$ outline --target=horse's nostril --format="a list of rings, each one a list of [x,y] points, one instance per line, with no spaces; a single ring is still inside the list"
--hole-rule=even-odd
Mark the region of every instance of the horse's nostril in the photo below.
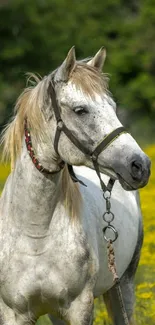
[[[132,162],[132,168],[133,172],[136,172],[140,170],[141,168],[142,170],[142,165],[136,161]]]
[[[131,167],[132,175],[133,179],[138,180],[140,180],[142,176],[142,164],[138,161],[136,160],[131,163]]]

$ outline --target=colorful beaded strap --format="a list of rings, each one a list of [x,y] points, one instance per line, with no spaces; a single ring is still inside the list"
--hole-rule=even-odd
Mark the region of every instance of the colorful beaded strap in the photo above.
[[[43,167],[37,158],[36,158],[33,147],[32,148],[32,143],[31,138],[30,131],[27,124],[27,119],[25,119],[24,127],[25,135],[25,141],[28,152],[31,159],[36,168],[41,172],[47,174],[53,174],[58,172],[59,171],[53,172]],[[64,166],[64,162],[61,162],[60,167],[61,170]]]
[[[32,148],[32,143],[31,138],[30,131],[27,124],[27,119],[25,119],[24,127],[25,135],[25,141],[28,152],[31,159],[36,168],[42,173],[47,174],[55,174],[59,172],[65,166],[65,162],[63,161],[62,160],[59,164],[60,170],[54,172],[50,171],[42,166],[37,158],[36,158],[33,147]],[[75,174],[72,166],[68,164],[67,163],[68,171],[73,181],[74,182],[78,182],[83,185],[86,186],[82,181],[77,178]]]

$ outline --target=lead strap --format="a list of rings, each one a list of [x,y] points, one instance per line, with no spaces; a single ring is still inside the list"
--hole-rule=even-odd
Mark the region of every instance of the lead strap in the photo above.
[[[112,240],[109,239],[108,244],[107,242],[107,247],[108,263],[108,267],[113,276],[113,281],[115,285],[116,290],[122,313],[124,324],[125,325],[130,325],[128,318],[127,313],[125,309],[122,293],[120,283],[119,277],[118,277],[116,269],[115,255],[113,245]]]

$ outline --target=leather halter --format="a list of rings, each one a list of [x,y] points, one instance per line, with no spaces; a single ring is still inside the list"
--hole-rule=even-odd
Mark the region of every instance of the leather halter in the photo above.
[[[57,101],[56,96],[55,90],[53,85],[50,81],[49,87],[49,91],[55,116],[57,123],[57,127],[54,140],[54,148],[57,154],[59,154],[58,149],[58,145],[61,133],[62,132],[66,133],[65,134],[69,139],[78,149],[91,158],[94,166],[94,168],[99,178],[102,190],[104,192],[108,191],[111,192],[113,186],[115,181],[111,177],[110,179],[107,186],[104,183],[101,178],[98,162],[97,162],[99,154],[107,148],[117,137],[123,133],[127,133],[126,129],[124,127],[120,127],[111,132],[110,134],[105,137],[93,151],[90,151],[89,148],[85,147],[82,142],[80,142],[66,126],[63,121],[61,117],[60,112]],[[68,165],[69,171],[74,181],[77,181],[81,183],[82,182],[78,179],[74,173],[72,165]]]

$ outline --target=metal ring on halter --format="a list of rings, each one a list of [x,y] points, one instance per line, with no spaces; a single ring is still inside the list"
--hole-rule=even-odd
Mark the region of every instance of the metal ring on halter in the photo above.
[[[108,199],[112,198],[111,197],[111,192],[107,190],[106,192],[103,192],[103,196],[105,200]]]
[[[114,215],[110,210],[109,212],[105,212],[103,215],[103,220],[109,224],[114,220]],[[108,216],[108,219],[106,219],[106,216]]]
[[[118,237],[118,233],[115,228],[116,227],[111,226],[113,225],[109,225],[103,228],[104,239],[108,242],[109,242],[109,239],[112,243],[115,242]],[[106,237],[106,233],[107,229],[111,229],[112,230],[114,235],[114,239],[108,238]]]

